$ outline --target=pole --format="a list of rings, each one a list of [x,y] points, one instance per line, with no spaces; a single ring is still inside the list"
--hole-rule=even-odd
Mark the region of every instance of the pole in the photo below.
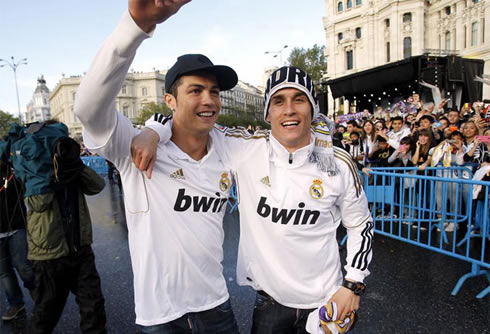
[[[15,84],[16,89],[16,93],[18,109],[18,116],[20,124],[22,124],[21,112],[20,107],[20,101],[19,97],[18,86],[16,72],[16,68],[17,67],[13,68]]]
[[[14,76],[14,80],[15,84],[17,101],[18,111],[19,122],[22,124],[21,112],[20,105],[20,101],[18,89],[18,85],[16,72],[17,68],[21,65],[27,65],[27,58],[24,58],[16,62],[14,56],[11,56],[11,62],[7,60],[1,59],[0,58],[0,62],[1,62],[5,63],[3,64],[0,63],[0,68],[5,66],[7,65],[13,70]]]
[[[273,56],[274,58],[278,56],[279,56],[280,63],[280,67],[284,66],[283,65],[282,58],[282,53],[288,46],[289,45],[285,45],[281,50],[275,51],[265,51],[264,54],[271,54],[275,55]]]

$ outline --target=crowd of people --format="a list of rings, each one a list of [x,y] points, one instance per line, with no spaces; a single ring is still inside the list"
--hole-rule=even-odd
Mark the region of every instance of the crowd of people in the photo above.
[[[408,199],[412,198],[413,203],[421,203],[423,212],[418,214],[424,221],[424,229],[428,227],[428,221],[436,222],[442,215],[441,211],[444,206],[446,220],[443,224],[445,231],[453,231],[456,226],[455,222],[464,214],[468,199],[468,185],[443,180],[459,178],[486,181],[490,180],[490,108],[482,102],[466,103],[459,109],[455,107],[447,107],[448,100],[444,100],[436,107],[432,102],[425,106],[417,93],[403,101],[398,102],[388,109],[378,108],[374,113],[367,110],[357,114],[342,116],[336,126],[334,144],[348,151],[355,162],[359,170],[369,175],[371,168],[378,167],[385,171],[439,177],[440,181],[436,182],[433,191],[428,181],[418,183],[413,179],[400,177],[395,179],[394,202],[393,208],[387,205],[376,210],[378,218],[397,218],[399,214],[403,214],[403,218],[416,218],[417,212],[414,208],[410,213]],[[473,196],[472,217],[475,217],[475,212],[478,202],[484,194],[478,187]],[[368,182],[378,184],[390,184],[390,178],[379,177],[375,180],[370,176]],[[467,224],[458,224],[458,240],[462,239],[467,231]],[[436,209],[430,218],[431,207]],[[405,167],[412,167],[406,170],[394,169]],[[436,202],[431,206],[432,194]],[[400,207],[404,207],[404,212],[399,211]],[[458,169],[446,167],[463,167]],[[470,223],[479,226],[474,221]],[[444,198],[448,203],[443,203]],[[438,167],[433,169],[427,167]]]
[[[221,106],[220,92],[234,87],[239,78],[229,66],[215,65],[203,54],[182,55],[166,74],[165,102],[173,112],[173,117],[154,116],[143,132],[135,128],[127,118],[116,110],[115,100],[138,48],[145,39],[150,38],[157,25],[176,13],[188,0],[175,0],[159,2],[131,0],[118,26],[103,45],[77,91],[74,112],[83,124],[85,147],[70,139],[65,125],[57,122],[30,125],[27,129],[14,124],[9,132],[10,137],[0,143],[0,157],[5,162],[4,191],[13,171],[22,183],[23,193],[15,192],[15,198],[25,197],[19,214],[27,226],[27,256],[33,266],[21,277],[35,300],[29,333],[51,333],[61,315],[69,292],[75,294],[80,311],[80,328],[83,333],[106,333],[105,303],[92,249],[91,221],[84,195],[94,195],[104,188],[104,180],[79,160],[91,150],[110,161],[120,172],[124,193],[134,284],[136,321],[142,333],[239,333],[222,269],[225,206],[234,177],[237,186],[241,228],[237,268],[237,282],[257,290],[252,317],[252,333],[344,333],[354,325],[372,256],[373,221],[356,167],[366,172],[372,167],[415,166],[420,172],[439,161],[447,164],[470,164],[473,171],[489,165],[488,110],[479,102],[460,110],[425,108],[416,95],[412,97],[414,109],[399,102],[391,111],[362,112],[359,118],[336,126],[320,113],[312,78],[301,69],[290,66],[281,67],[272,73],[266,84],[264,118],[271,126],[271,131],[252,131],[214,126]],[[24,310],[22,294],[9,290],[10,319]],[[26,236],[21,224],[9,224],[9,228],[0,230],[0,239],[12,240]],[[341,261],[336,235],[340,223],[346,228],[348,235],[346,258]],[[1,208],[12,214],[12,207]]]
[[[490,163],[490,111],[481,102],[467,103],[459,110],[455,107],[447,108],[444,100],[436,109],[432,103],[427,109],[419,99],[418,94],[414,94],[407,103],[401,102],[386,110],[379,108],[374,112],[364,111],[358,119],[352,119],[336,125],[334,144],[349,152],[360,170],[371,167],[416,167],[421,171],[428,167],[437,165],[446,161],[445,166],[454,165],[465,165],[470,167],[473,172]],[[452,159],[443,155],[450,151]],[[435,154],[439,151],[444,154]]]

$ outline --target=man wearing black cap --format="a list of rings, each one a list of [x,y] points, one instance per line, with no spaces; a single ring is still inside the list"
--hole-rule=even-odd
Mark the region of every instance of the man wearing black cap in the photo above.
[[[230,67],[214,65],[206,56],[193,54],[181,56],[167,74],[165,101],[173,112],[171,140],[159,146],[159,157],[156,161],[151,182],[132,164],[130,153],[131,138],[139,133],[127,118],[116,111],[115,99],[122,86],[137,49],[144,39],[148,38],[157,25],[177,12],[188,0],[161,0],[151,1],[129,0],[129,12],[124,13],[120,23],[102,47],[78,89],[74,111],[84,126],[84,141],[86,146],[112,162],[120,172],[124,188],[129,243],[134,279],[136,322],[144,333],[238,333],[221,265],[223,254],[222,246],[224,234],[222,224],[231,185],[231,175],[224,165],[209,134],[217,118],[221,106],[219,92],[231,88],[237,83],[237,75]]]
[[[295,333],[345,332],[352,326],[364,287],[363,280],[369,274],[368,267],[371,257],[372,221],[355,165],[347,152],[333,148],[331,136],[334,124],[320,115],[312,78],[299,68],[288,66],[274,71],[266,84],[264,119],[271,124],[271,131],[255,132],[252,136],[245,131],[216,127],[210,133],[218,148],[222,148],[223,161],[237,176],[238,201],[240,216],[240,239],[237,268],[237,284],[253,286],[257,292],[254,310],[252,334]],[[348,232],[346,275],[343,281],[336,235],[341,219]],[[162,125],[158,115],[146,125],[159,134],[147,129],[147,134],[160,138],[160,145],[170,138],[172,128],[166,123]],[[137,162],[144,168],[145,160]],[[144,148],[154,146],[145,143]],[[312,136],[311,125],[315,129]]]

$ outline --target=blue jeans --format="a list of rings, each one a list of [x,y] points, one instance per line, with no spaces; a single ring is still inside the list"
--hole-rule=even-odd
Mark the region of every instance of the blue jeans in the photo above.
[[[238,327],[231,307],[231,303],[228,299],[226,302],[212,309],[205,311],[194,313],[189,313],[179,318],[168,323],[151,326],[140,326],[141,330],[141,333],[150,334],[182,334],[180,333],[199,334],[209,333],[218,334],[238,334]]]
[[[257,291],[253,315],[252,334],[273,334],[277,333],[286,334],[307,334],[305,327],[309,313],[315,309],[300,309],[292,308],[279,304],[271,297],[263,291]]]
[[[25,229],[20,229],[12,235],[8,237],[0,239],[0,283],[4,288],[8,302],[10,306],[18,306],[24,304],[23,295],[16,275],[13,268],[15,268],[22,279],[24,283],[24,287],[30,290],[32,290],[34,286],[34,276],[31,263],[27,258],[27,246],[26,233]]]

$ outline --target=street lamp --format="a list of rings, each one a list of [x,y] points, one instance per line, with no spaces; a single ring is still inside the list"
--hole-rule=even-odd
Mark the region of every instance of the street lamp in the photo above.
[[[0,59],[0,68],[5,66],[7,65],[13,70],[15,82],[16,92],[17,98],[18,110],[19,122],[22,123],[21,113],[20,108],[20,103],[18,89],[17,79],[16,72],[17,68],[21,65],[27,65],[27,58],[24,58],[16,62],[13,56],[11,56],[11,61]]]
[[[280,67],[281,66],[283,65],[282,58],[282,51],[284,51],[288,46],[289,45],[284,45],[284,46],[281,50],[277,51],[265,51],[264,55],[265,54],[271,54],[275,55],[272,57],[276,58],[279,54],[280,63]]]

